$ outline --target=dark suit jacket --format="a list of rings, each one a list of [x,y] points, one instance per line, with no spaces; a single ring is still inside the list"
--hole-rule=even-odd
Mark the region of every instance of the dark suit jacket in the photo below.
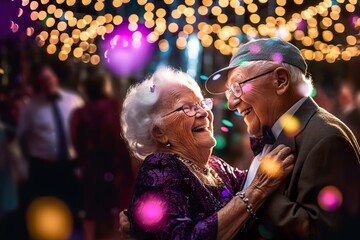
[[[302,125],[295,136],[288,136],[282,131],[273,147],[283,143],[292,147],[297,157],[293,172],[286,181],[277,191],[273,192],[258,211],[258,220],[252,225],[245,229],[246,235],[242,235],[240,239],[258,239],[259,235],[266,239],[350,239],[350,236],[358,236],[360,232],[360,173],[359,146],[352,132],[340,120],[321,108],[309,97],[302,105],[295,114]],[[330,192],[328,195],[318,195],[326,186],[335,186],[329,188]],[[325,196],[325,201],[329,201],[327,207],[321,207],[323,198],[319,196]]]

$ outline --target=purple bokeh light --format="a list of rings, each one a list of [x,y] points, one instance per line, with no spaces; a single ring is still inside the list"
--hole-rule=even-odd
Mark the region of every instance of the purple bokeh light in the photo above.
[[[118,27],[110,34],[105,35],[105,39],[101,45],[101,50],[107,64],[112,71],[116,74],[124,76],[128,75],[143,68],[148,62],[151,56],[156,44],[147,42],[147,37],[150,32],[144,25],[138,24],[138,28],[133,31],[128,29],[128,24],[124,23]]]

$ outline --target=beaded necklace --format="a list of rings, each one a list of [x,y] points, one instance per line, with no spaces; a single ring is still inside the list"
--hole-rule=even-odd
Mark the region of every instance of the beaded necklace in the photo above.
[[[184,163],[188,165],[194,170],[199,172],[207,176],[210,174],[214,177],[217,183],[217,187],[222,187],[225,185],[223,181],[215,171],[214,169],[210,167],[208,168],[203,168],[199,166],[190,160],[182,158],[183,157],[178,156],[178,159]]]
[[[191,168],[202,173],[206,175],[210,173],[217,179],[218,179],[218,187],[223,187],[225,186],[224,182],[222,180],[215,171],[211,167],[209,168],[202,168],[197,165],[191,161],[183,158],[177,155],[177,158],[182,162],[185,164],[189,165]],[[207,200],[210,199],[214,204],[214,210],[217,211],[223,208],[224,206],[211,192],[202,180],[195,174],[193,175],[196,177],[203,187],[208,194],[208,196],[203,197]],[[227,190],[229,194],[231,194],[227,187],[226,186],[226,190]]]

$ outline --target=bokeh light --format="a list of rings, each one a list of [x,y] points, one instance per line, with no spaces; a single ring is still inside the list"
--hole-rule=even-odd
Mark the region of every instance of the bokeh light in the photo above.
[[[295,116],[287,114],[280,118],[280,124],[283,128],[283,130],[287,136],[294,136],[299,132],[301,124],[300,123],[300,122]]]
[[[142,196],[141,196],[135,204],[134,218],[138,225],[143,228],[149,230],[157,228],[162,222],[166,218],[167,210],[167,206],[166,202],[162,199],[161,195],[156,193],[146,193]]]
[[[275,157],[271,157],[265,156],[266,157],[262,158],[259,168],[261,172],[262,172],[266,175],[273,178],[277,177],[281,174],[283,170],[282,169],[281,164]]]
[[[150,32],[144,25],[138,24],[136,31],[132,31],[122,25],[115,28],[113,32],[107,35],[101,46],[102,52],[105,59],[108,65],[113,72],[120,75],[127,75],[131,73],[144,67],[150,58],[151,54],[153,50],[156,45],[148,42],[147,37]]]
[[[69,209],[65,203],[58,199],[53,197],[42,197],[34,200],[29,207],[27,213],[26,220],[29,233],[33,239],[51,239],[64,240],[68,239],[71,233],[73,225],[73,221],[71,213]]]
[[[318,203],[321,208],[326,211],[330,212],[334,211],[342,205],[343,199],[342,194],[338,188],[334,186],[326,186],[319,192],[318,197]]]

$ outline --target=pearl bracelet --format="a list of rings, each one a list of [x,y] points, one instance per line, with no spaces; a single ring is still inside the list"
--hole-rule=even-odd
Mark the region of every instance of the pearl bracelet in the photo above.
[[[249,201],[249,200],[246,196],[244,191],[240,191],[242,192],[237,192],[236,195],[240,197],[242,201],[246,204],[247,210],[247,211],[250,215],[253,218],[257,217],[256,216],[253,210],[253,206]]]

